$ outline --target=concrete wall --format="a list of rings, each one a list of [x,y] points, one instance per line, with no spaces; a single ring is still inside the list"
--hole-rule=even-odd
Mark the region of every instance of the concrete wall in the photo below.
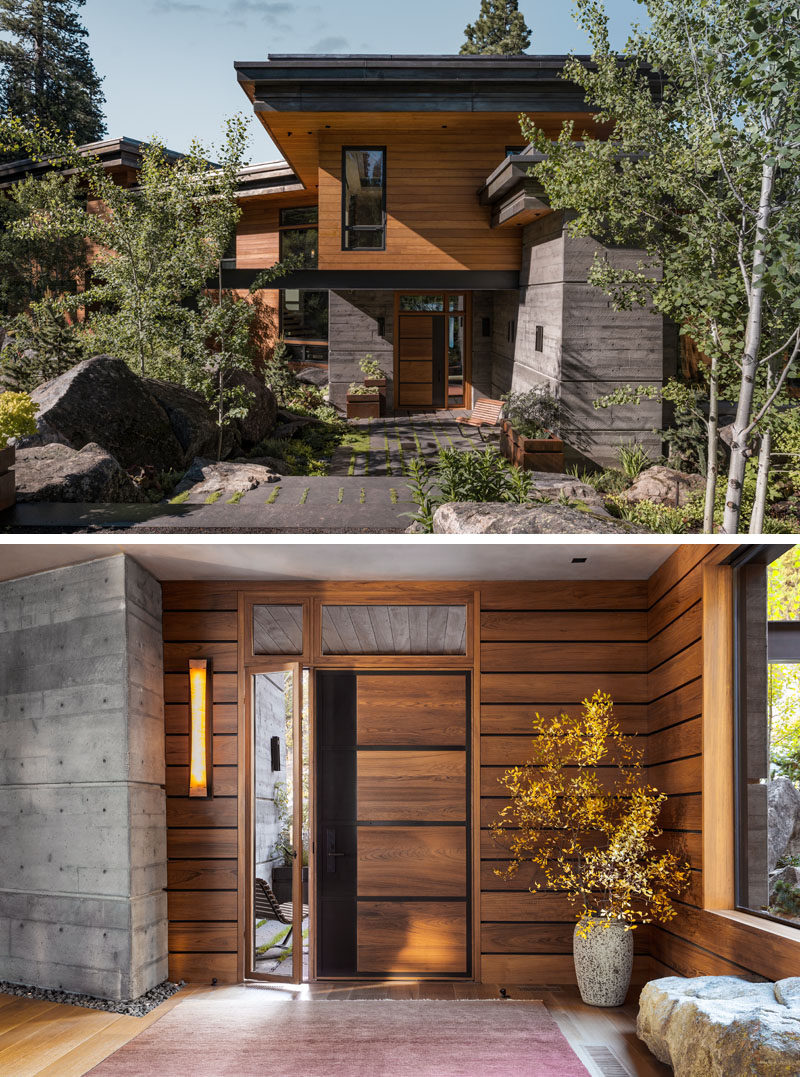
[[[602,249],[594,239],[574,239],[566,233],[567,215],[551,214],[526,227],[523,234],[523,262],[520,293],[496,293],[494,306],[493,393],[498,396],[510,390],[522,391],[544,382],[560,393],[565,415],[564,437],[579,450],[602,463],[615,463],[618,443],[634,439],[646,445],[655,455],[661,451],[661,438],[652,431],[663,426],[663,409],[660,403],[646,402],[638,406],[596,410],[593,400],[625,384],[660,385],[675,370],[674,330],[647,309],[616,312],[603,292],[586,283],[596,250],[603,251],[613,264],[634,267],[642,253],[635,250]],[[543,349],[535,349],[535,326],[543,326]],[[516,340],[508,342],[508,322],[516,317]]]
[[[133,561],[122,555],[0,584],[0,979],[118,999],[133,998],[167,978],[166,849],[160,586]]]
[[[359,291],[329,292],[329,359],[330,401],[341,409],[345,409],[347,388],[351,382],[362,382],[363,376],[358,364],[366,354],[371,354],[387,375],[387,410],[390,415],[393,408],[394,316],[394,293],[390,291]],[[384,318],[384,336],[379,335],[378,318]]]
[[[274,798],[277,783],[287,784],[292,779],[287,770],[285,694],[284,687],[285,674],[263,675],[255,677],[255,706],[254,715],[255,737],[255,868],[257,876],[272,882],[272,868],[283,863],[283,856],[276,856],[275,847],[281,828],[278,809]],[[272,771],[270,743],[273,736],[279,737],[281,765],[281,771]]]

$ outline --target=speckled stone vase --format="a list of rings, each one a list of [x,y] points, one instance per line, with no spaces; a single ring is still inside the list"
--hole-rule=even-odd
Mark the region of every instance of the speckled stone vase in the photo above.
[[[631,979],[633,960],[633,932],[625,930],[623,921],[614,921],[604,928],[601,920],[592,920],[592,928],[586,938],[580,938],[579,931],[580,923],[576,926],[573,941],[574,960],[579,990],[582,1000],[589,1005],[611,1007],[623,1005]]]

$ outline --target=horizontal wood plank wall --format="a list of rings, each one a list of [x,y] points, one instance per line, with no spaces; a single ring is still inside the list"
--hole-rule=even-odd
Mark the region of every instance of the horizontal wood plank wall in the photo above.
[[[480,719],[481,749],[481,978],[484,983],[575,983],[571,941],[575,918],[573,909],[563,894],[550,892],[530,893],[531,873],[523,870],[510,883],[494,874],[503,864],[503,849],[488,826],[506,800],[497,779],[507,767],[528,760],[532,713],[576,713],[582,699],[600,688],[611,693],[624,733],[646,734],[648,689],[647,582],[591,582],[584,583],[496,584],[481,587],[481,696]],[[635,981],[642,982],[649,977],[649,932],[642,928],[635,933]]]
[[[237,982],[237,944],[239,935],[237,876],[238,836],[238,806],[237,593],[235,587],[164,583],[163,588],[163,611],[166,748],[169,948],[169,972],[171,980]],[[188,798],[189,726],[188,699],[188,658],[210,658],[213,668],[213,795],[210,799]]]
[[[704,734],[703,695],[703,567],[720,563],[731,550],[721,546],[686,546],[680,548],[650,579],[648,598],[649,671],[648,774],[653,784],[670,795],[664,825],[675,849],[682,848],[692,867],[693,885],[677,905],[677,917],[651,931],[651,951],[656,975],[735,975],[753,979],[776,979],[796,975],[800,962],[800,942],[790,928],[773,930],[756,918],[742,919],[708,911],[703,882],[703,781],[702,754],[705,739],[713,740],[708,730]],[[720,660],[709,648],[704,661],[711,663]],[[719,840],[720,850],[731,847],[729,841]]]
[[[521,262],[520,230],[490,228],[490,207],[481,206],[476,193],[493,170],[503,161],[506,145],[521,143],[517,118],[509,115],[507,119],[489,118],[482,129],[468,133],[460,129],[457,116],[439,131],[405,131],[376,128],[373,132],[333,133],[319,137],[320,269],[390,269],[519,270]],[[341,251],[341,168],[342,146],[386,146],[387,235],[385,251]]]

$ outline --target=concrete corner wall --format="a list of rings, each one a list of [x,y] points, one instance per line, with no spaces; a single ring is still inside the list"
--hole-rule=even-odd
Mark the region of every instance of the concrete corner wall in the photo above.
[[[166,847],[160,586],[129,557],[123,555],[0,583],[0,979],[118,999],[134,998],[167,977]]]
[[[390,291],[371,290],[329,292],[329,358],[330,402],[344,412],[347,389],[351,382],[361,382],[364,378],[358,364],[367,354],[371,354],[388,376],[387,390],[387,413],[392,414],[393,406],[394,324],[394,293]],[[379,335],[378,318],[384,318],[384,336]]]
[[[634,267],[644,254],[637,250],[604,248],[591,238],[572,238],[567,231],[568,216],[555,212],[526,227],[523,234],[523,258],[520,293],[496,293],[493,348],[493,387],[495,394],[525,390],[544,382],[559,392],[564,411],[564,439],[591,458],[605,464],[617,463],[616,450],[621,441],[638,440],[656,456],[661,450],[660,430],[664,424],[663,405],[652,400],[636,406],[595,409],[592,401],[624,385],[661,385],[675,369],[674,329],[649,310],[614,311],[606,294],[586,282],[596,251],[604,254],[613,264]],[[535,351],[535,326],[543,326],[543,349]],[[510,319],[516,319],[516,339],[509,343],[507,330]]]

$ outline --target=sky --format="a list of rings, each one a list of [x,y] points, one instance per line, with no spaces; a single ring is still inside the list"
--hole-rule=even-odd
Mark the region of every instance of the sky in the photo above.
[[[89,34],[89,45],[98,73],[103,76],[109,138],[124,136],[144,140],[156,135],[171,149],[183,151],[195,137],[207,147],[219,140],[225,118],[239,112],[251,115],[249,103],[237,82],[232,63],[266,59],[267,53],[457,53],[464,39],[463,30],[479,13],[480,0],[299,0],[137,0],[88,0],[81,13]],[[572,19],[570,0],[551,0],[546,4],[525,0],[519,5],[534,33],[530,53],[587,52],[586,37]],[[622,45],[632,21],[644,19],[644,8],[634,0],[607,0],[614,45]],[[251,119],[251,161],[267,161],[280,156],[257,120]]]

